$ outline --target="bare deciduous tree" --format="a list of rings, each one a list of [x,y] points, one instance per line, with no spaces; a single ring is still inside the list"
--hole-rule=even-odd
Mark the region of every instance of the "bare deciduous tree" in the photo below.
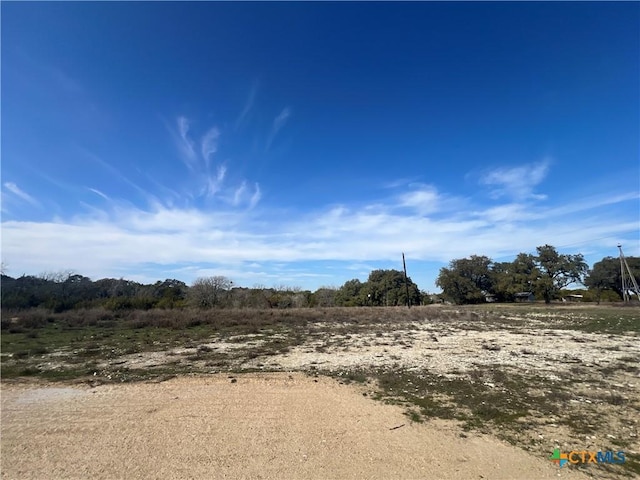
[[[226,277],[222,276],[212,276],[210,277],[202,277],[195,280],[189,290],[189,300],[192,305],[201,308],[211,308],[217,306],[222,306],[227,297],[227,293],[230,289],[232,285],[232,281]]]
[[[55,272],[51,271],[49,272],[44,272],[39,275],[39,278],[56,283],[64,283],[76,273],[72,270],[63,270]]]

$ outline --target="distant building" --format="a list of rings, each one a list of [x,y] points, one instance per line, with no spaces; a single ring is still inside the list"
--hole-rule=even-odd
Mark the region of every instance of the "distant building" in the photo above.
[[[570,294],[562,298],[562,301],[565,302],[569,301],[570,302],[579,302],[583,301],[583,295],[579,294]]]
[[[519,292],[514,295],[514,298],[516,302],[534,302],[535,298],[532,292]]]
[[[497,302],[497,296],[494,294],[486,293],[485,296],[485,301],[488,303],[492,303]]]

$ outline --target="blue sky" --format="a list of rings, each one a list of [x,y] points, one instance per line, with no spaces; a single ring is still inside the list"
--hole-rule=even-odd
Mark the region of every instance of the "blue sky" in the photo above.
[[[401,268],[401,252],[406,252],[409,275],[423,290],[434,291],[438,270],[453,259],[481,253],[503,262],[548,243],[567,253],[583,253],[590,264],[616,252],[619,241],[628,255],[640,255],[640,6],[637,2],[435,3],[167,3],[91,2],[52,3],[2,2],[2,133],[2,258],[11,276],[69,270],[94,278],[123,277],[148,283],[173,277],[189,283],[199,276],[226,275],[239,285],[339,286],[353,277],[365,280],[372,268]]]

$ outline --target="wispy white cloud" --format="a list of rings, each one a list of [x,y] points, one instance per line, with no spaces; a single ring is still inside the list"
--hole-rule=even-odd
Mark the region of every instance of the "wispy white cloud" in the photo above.
[[[254,189],[254,193],[251,196],[249,202],[249,208],[252,209],[257,205],[261,198],[262,194],[258,183],[255,183]]]
[[[252,86],[249,93],[248,97],[243,109],[240,114],[236,120],[234,128],[237,131],[243,124],[247,118],[254,104],[258,88],[258,82],[256,81]]]
[[[243,181],[237,189],[235,190],[233,198],[232,203],[234,206],[238,206],[240,204],[244,197],[246,193],[247,189],[246,181]]]
[[[289,107],[285,107],[281,112],[274,120],[273,127],[273,132],[275,136],[278,132],[284,125],[288,119],[291,115],[291,110]]]
[[[220,136],[220,132],[217,127],[213,127],[206,132],[202,139],[201,148],[202,156],[207,166],[209,165],[212,156],[217,152],[218,146],[218,140]]]
[[[182,159],[189,168],[191,176],[190,180],[195,186],[186,190],[183,195],[191,202],[196,202],[204,197],[210,206],[214,200],[233,207],[253,209],[262,200],[262,192],[258,183],[254,182],[252,188],[246,179],[237,183],[233,176],[228,176],[228,166],[229,159],[215,167],[215,173],[212,173],[213,168],[211,164],[218,151],[222,134],[221,130],[215,126],[209,128],[202,137],[198,152],[190,135],[190,122],[185,116],[178,116],[177,121],[177,130],[172,129],[168,124],[167,127],[174,138]],[[290,109],[286,108],[274,119],[269,142],[273,140],[273,138],[282,127],[291,113]],[[255,87],[246,107],[251,109]],[[175,206],[176,202],[172,201],[165,204]]]
[[[226,175],[227,169],[226,165],[220,165],[217,169],[215,176],[211,175],[206,175],[205,195],[210,198],[216,195],[222,188],[224,181]]]
[[[218,127],[210,127],[202,137],[200,145],[200,151],[196,152],[194,143],[190,136],[190,122],[186,117],[181,116],[177,118],[178,130],[174,135],[183,159],[191,171],[192,180],[196,182],[195,195],[193,189],[185,194],[193,200],[200,196],[210,200],[215,198],[231,206],[252,209],[258,204],[262,197],[262,193],[258,183],[251,188],[245,179],[235,184],[233,180],[227,181],[228,167],[226,163],[219,164],[215,169],[215,174],[211,174],[213,157],[218,153],[219,143],[222,133]],[[291,111],[286,107],[274,121],[271,139],[282,128]]]
[[[242,183],[235,189],[234,194],[231,200],[231,203],[234,207],[245,206],[250,210],[256,206],[262,197],[261,189],[258,183],[254,183],[253,189],[250,188],[246,181],[242,181]]]
[[[506,167],[494,169],[483,174],[480,179],[480,184],[492,187],[490,193],[493,198],[499,198],[505,196],[517,199],[544,199],[545,195],[535,194],[534,190],[544,179],[548,173],[550,161],[546,159],[540,162],[514,167]]]
[[[194,168],[197,161],[197,155],[194,146],[194,142],[189,136],[190,123],[187,118],[180,116],[177,120],[178,132],[177,145],[183,161],[190,168]]]
[[[147,172],[142,172],[142,174],[150,184],[154,186],[158,193],[157,197],[161,198],[164,203],[170,207],[174,205],[176,201],[180,200],[184,196],[174,188],[171,188],[165,185],[154,178]]]
[[[267,139],[266,150],[269,150],[275,138],[279,132],[284,126],[291,115],[291,110],[289,107],[285,107],[275,118],[273,122],[271,130]]]
[[[436,189],[431,186],[420,186],[420,188],[401,194],[399,198],[399,205],[403,207],[407,207],[415,209],[418,212],[423,215],[437,211],[440,206],[440,197]]]
[[[5,189],[15,196],[24,201],[34,206],[40,207],[40,203],[33,197],[18,187],[15,183],[11,182],[5,182],[4,185]]]
[[[388,189],[392,189],[414,185],[417,180],[416,178],[405,177],[407,178],[399,178],[385,181],[382,185],[382,188]]]
[[[86,187],[88,190],[92,192],[106,200],[111,200],[109,197],[102,192],[100,190],[88,187]]]
[[[523,203],[512,203],[489,208],[478,211],[475,212],[478,217],[489,222],[515,222],[534,219],[538,218],[538,213],[530,209],[529,206]]]
[[[158,198],[131,180],[115,167],[111,164],[99,156],[83,147],[77,147],[78,151],[83,154],[86,158],[91,160],[96,163],[109,172],[112,176],[116,178],[133,189],[149,203],[157,203],[159,202]]]
[[[173,137],[181,159],[190,170],[196,172],[207,171],[213,157],[218,151],[219,143],[221,136],[221,130],[216,126],[210,127],[202,136],[200,142],[198,151],[196,144],[191,135],[191,122],[186,116],[178,116],[176,120],[177,130],[175,130],[168,125],[167,127]]]
[[[599,195],[585,197],[574,203],[566,204],[560,206],[549,208],[546,212],[547,215],[554,216],[559,216],[566,215],[583,211],[592,210],[603,207],[629,201],[640,199],[640,192],[626,192],[622,193]],[[640,208],[636,211],[640,212]]]

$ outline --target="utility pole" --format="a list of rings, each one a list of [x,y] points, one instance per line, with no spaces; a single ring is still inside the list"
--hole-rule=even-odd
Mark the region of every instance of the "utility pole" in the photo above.
[[[621,284],[623,297],[623,301],[627,304],[630,300],[629,291],[630,290],[635,293],[636,297],[640,300],[640,290],[634,276],[631,271],[626,260],[623,253],[621,244],[617,244],[620,252],[621,278]]]
[[[404,251],[402,255],[404,274],[405,286],[406,289],[407,305],[410,310],[411,304],[409,294],[409,289],[407,275],[405,259]]]

